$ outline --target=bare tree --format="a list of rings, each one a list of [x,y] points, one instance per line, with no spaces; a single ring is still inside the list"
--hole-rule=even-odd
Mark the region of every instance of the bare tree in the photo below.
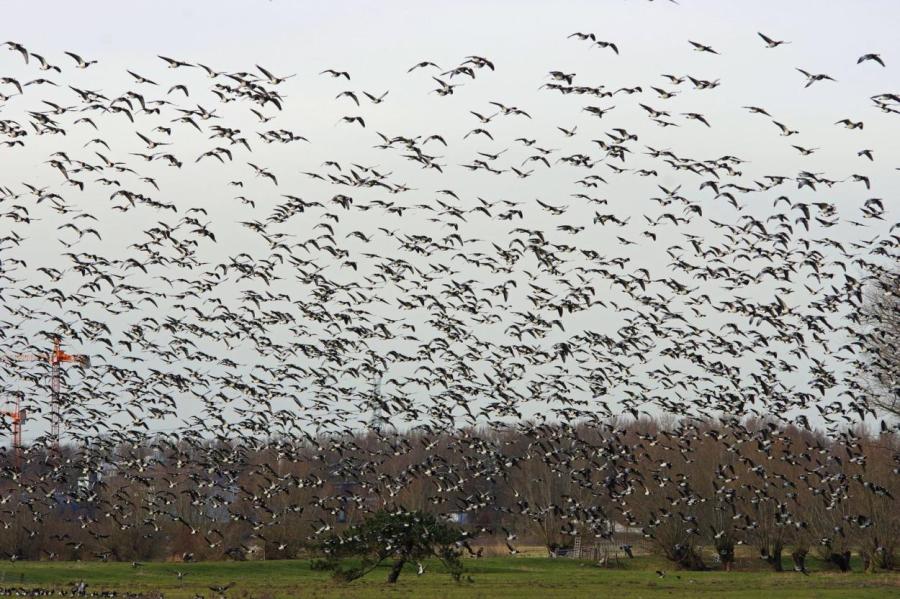
[[[861,365],[869,396],[869,404],[879,411],[900,418],[900,353],[897,349],[900,345],[900,268],[892,271],[885,271],[873,278],[865,294],[862,319],[866,329],[861,336],[861,341],[865,350],[867,361]]]

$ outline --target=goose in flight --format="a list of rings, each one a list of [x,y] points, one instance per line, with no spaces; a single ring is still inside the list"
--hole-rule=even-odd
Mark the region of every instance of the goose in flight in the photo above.
[[[599,41],[595,41],[593,45],[599,46],[601,48],[608,48],[612,50],[615,54],[619,54],[618,48],[615,43],[603,41],[597,40]]]
[[[270,172],[264,168],[249,162],[247,164],[252,167],[255,172],[256,176],[261,176],[270,179],[277,187],[278,183],[277,178]]]
[[[742,107],[748,110],[754,114],[761,114],[767,116],[771,118],[771,115],[764,109],[759,107],[753,106],[744,106]]]
[[[10,51],[14,51],[18,52],[22,55],[24,59],[26,64],[29,64],[29,53],[27,49],[22,45],[16,42],[12,41],[7,41],[2,45],[6,45]]]
[[[362,116],[345,116],[340,119],[339,123],[340,122],[344,122],[350,124],[354,123],[354,122],[358,123],[361,127],[365,128],[365,122]]]
[[[320,72],[319,74],[326,74],[330,75],[334,78],[342,77],[346,78],[346,80],[350,81],[350,76],[348,72],[344,71],[337,71],[333,69],[327,69]]]
[[[384,98],[388,95],[389,91],[386,91],[382,94],[380,96],[376,96],[367,92],[363,91],[363,95],[364,95],[374,104],[379,104],[383,102]]]
[[[786,41],[776,40],[769,37],[758,31],[758,36],[764,40],[767,48],[775,48],[783,44],[788,44],[791,42]]]
[[[439,70],[441,69],[436,63],[429,61],[422,61],[417,63],[408,69],[406,73],[411,73],[413,70],[421,68],[433,67]]]
[[[565,73],[561,71],[550,71],[549,75],[553,80],[558,81],[565,81],[567,85],[572,85],[576,73]]]
[[[687,117],[687,118],[692,120],[696,120],[703,123],[708,127],[712,127],[711,126],[703,115],[698,113],[689,112],[687,113],[682,113],[682,115]]]
[[[862,130],[865,124],[861,121],[855,122],[847,118],[835,122],[835,124],[840,124],[845,126],[845,128],[853,130],[858,129]]]
[[[31,53],[31,56],[36,59],[37,59],[40,64],[40,70],[47,71],[49,70],[54,71],[57,73],[62,73],[62,69],[58,66],[48,63],[44,57],[40,55],[35,53]]]
[[[335,96],[335,99],[338,99],[342,97],[347,97],[354,101],[357,106],[360,106],[359,100],[356,94],[352,91],[344,91]]]
[[[495,66],[493,62],[486,58],[479,56],[471,55],[473,56],[468,56],[466,60],[461,64],[473,64],[477,68],[482,68],[486,67],[493,71],[495,70]]]
[[[139,84],[158,85],[155,81],[153,81],[134,72],[129,70],[125,71],[134,78]]]
[[[830,76],[826,74],[813,74],[805,70],[798,68],[795,69],[800,72],[807,77],[807,82],[805,86],[807,88],[817,81],[829,80],[830,81],[837,81]]]
[[[68,51],[63,52],[72,58],[76,63],[76,68],[85,69],[98,62],[97,60],[85,60],[79,55]]]
[[[804,156],[809,156],[819,149],[817,148],[807,148],[796,145],[792,145],[800,154]]]
[[[163,56],[159,55],[157,57],[168,63],[168,68],[173,69],[181,67],[194,67],[195,65],[178,60]]]
[[[857,60],[857,65],[867,61],[872,61],[876,62],[882,66],[882,68],[886,66],[879,54],[875,53],[869,53],[862,56]]]
[[[688,40],[691,45],[693,46],[695,51],[701,52],[705,52],[714,54],[718,55],[719,53],[710,46],[708,45]]]
[[[278,77],[274,76],[271,72],[260,66],[256,65],[257,69],[265,76],[270,84],[276,85],[281,83],[291,78],[296,76],[296,74],[288,75],[290,76]]]

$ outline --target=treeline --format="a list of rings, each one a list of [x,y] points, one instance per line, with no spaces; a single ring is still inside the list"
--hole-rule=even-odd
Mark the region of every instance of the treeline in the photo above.
[[[458,520],[473,536],[467,550],[484,544],[543,545],[552,551],[581,539],[613,539],[625,528],[683,568],[707,568],[710,549],[727,568],[740,545],[748,545],[777,570],[787,550],[800,570],[809,551],[842,569],[849,568],[849,553],[858,552],[869,569],[894,567],[900,530],[897,502],[900,447],[897,436],[848,429],[832,439],[809,430],[781,428],[767,421],[712,420],[596,422],[573,425],[526,422],[500,430],[372,432],[355,436],[222,440],[176,439],[164,435],[125,439],[99,438],[91,446],[63,446],[57,454],[40,447],[25,448],[21,465],[6,453],[0,490],[0,550],[15,559],[108,560],[198,559],[288,558],[314,554],[322,538],[385,507],[432,512]]]

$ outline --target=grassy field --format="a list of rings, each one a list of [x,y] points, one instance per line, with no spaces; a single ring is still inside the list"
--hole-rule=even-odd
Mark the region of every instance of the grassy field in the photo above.
[[[600,598],[629,599],[662,597],[673,598],[800,598],[883,599],[900,596],[900,573],[865,574],[858,571],[846,574],[818,570],[816,561],[811,562],[811,576],[790,572],[778,574],[763,570],[724,572],[670,572],[668,564],[653,558],[639,558],[624,563],[618,568],[600,569],[589,563],[570,559],[524,558],[487,558],[467,561],[462,583],[456,584],[434,563],[427,563],[425,575],[417,576],[414,566],[406,569],[396,585],[385,584],[387,568],[377,570],[361,580],[345,584],[333,582],[327,573],[310,570],[309,560],[197,563],[151,563],[135,568],[127,563],[65,562],[21,562],[0,564],[0,587],[21,586],[67,589],[80,580],[87,582],[89,591],[112,590],[135,592],[163,592],[167,598],[191,598],[199,594],[209,597],[215,596],[208,586],[237,583],[228,593],[229,598],[279,599],[284,598],[365,598],[369,597],[484,598]],[[662,579],[655,573],[656,568],[667,572]],[[186,573],[182,581],[176,577],[177,570]]]

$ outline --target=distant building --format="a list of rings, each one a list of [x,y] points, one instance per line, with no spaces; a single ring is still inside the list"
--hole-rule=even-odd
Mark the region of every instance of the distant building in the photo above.
[[[451,522],[460,525],[465,525],[470,523],[471,519],[471,514],[467,512],[453,512],[446,515],[446,519]]]

